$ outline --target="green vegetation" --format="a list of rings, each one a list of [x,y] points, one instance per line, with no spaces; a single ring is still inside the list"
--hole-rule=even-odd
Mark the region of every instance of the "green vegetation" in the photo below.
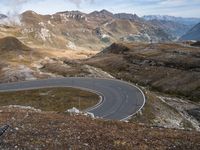
[[[52,111],[63,112],[70,108],[74,107],[78,108],[82,110],[95,105],[97,103],[98,103],[99,99],[98,95],[95,94],[90,92],[72,88],[49,88],[45,89],[41,89],[31,90],[12,92],[6,92],[0,93],[0,106],[14,105],[31,106],[35,108],[40,109],[44,111]]]

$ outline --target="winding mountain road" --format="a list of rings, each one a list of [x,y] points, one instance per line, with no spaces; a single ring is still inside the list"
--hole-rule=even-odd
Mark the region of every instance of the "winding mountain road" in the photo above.
[[[87,111],[92,113],[96,116],[106,119],[119,120],[126,120],[128,119],[137,112],[144,106],[145,102],[145,97],[143,93],[140,89],[133,85],[119,80],[91,78],[52,78],[54,79],[39,80],[33,81],[29,81],[13,83],[4,84],[0,84],[0,92],[11,91],[18,91],[30,89],[34,89],[52,87],[73,87],[88,90],[97,93],[101,98],[100,102],[96,105],[93,107],[86,110]]]

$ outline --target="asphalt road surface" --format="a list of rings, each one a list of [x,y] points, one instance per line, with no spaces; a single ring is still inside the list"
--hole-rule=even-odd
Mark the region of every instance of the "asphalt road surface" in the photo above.
[[[54,79],[38,80],[30,81],[14,83],[4,84],[0,84],[0,92],[7,91],[19,91],[29,89],[34,89],[52,87],[72,87],[84,89],[95,92],[96,93],[101,97],[101,99],[99,103],[93,107],[85,110],[94,114],[94,116],[99,117],[106,119],[119,120],[126,120],[128,119],[137,112],[144,106],[145,102],[145,97],[142,91],[138,88],[126,82],[116,80],[89,78],[52,78]]]

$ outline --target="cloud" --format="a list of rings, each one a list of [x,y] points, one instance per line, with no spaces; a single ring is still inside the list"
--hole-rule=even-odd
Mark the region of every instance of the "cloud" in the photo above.
[[[6,14],[8,17],[3,20],[2,19],[0,23],[3,24],[12,25],[16,25],[21,24],[20,21],[21,19],[19,14],[21,9],[23,5],[24,4],[28,2],[30,0],[3,0],[2,3],[8,7],[8,12],[7,10]]]
[[[200,10],[199,8],[200,4],[200,0],[109,0],[105,1],[101,0],[57,0],[59,1],[53,0],[0,0],[0,8],[1,8],[0,12],[5,13],[9,11],[10,12],[21,13],[22,11],[31,10],[44,14],[50,14],[61,11],[70,10],[79,10],[85,12],[90,12],[96,10],[106,9],[115,13],[124,12],[131,13],[135,13],[141,16],[144,15],[156,14],[165,15],[171,15],[191,17],[200,17]]]
[[[94,3],[94,0],[64,0],[66,1],[74,3],[77,7],[81,7],[80,6],[82,2],[87,2]]]
[[[4,5],[6,5],[9,9],[10,14],[12,12],[16,13],[20,11],[23,5],[24,4],[30,1],[31,0],[3,0]]]
[[[187,0],[133,0],[133,3],[147,5],[153,5],[157,4],[155,5],[166,4],[171,4],[178,3],[176,4],[180,3],[178,4],[184,3],[189,1]],[[191,2],[195,2],[195,0],[190,0]]]
[[[6,0],[8,1],[3,0],[3,3],[7,5],[14,6],[19,6],[24,4],[28,2],[29,1],[31,0]]]
[[[29,1],[27,0],[11,0],[12,3],[19,4],[19,5],[25,3]]]

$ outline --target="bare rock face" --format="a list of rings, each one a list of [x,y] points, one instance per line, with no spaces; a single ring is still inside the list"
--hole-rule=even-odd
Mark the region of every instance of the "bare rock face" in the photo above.
[[[192,116],[198,120],[200,123],[200,108],[197,108],[193,109],[187,110],[188,114],[192,115]]]
[[[83,13],[79,11],[66,11],[64,12],[60,12],[56,14],[58,14],[65,17],[70,19],[74,19],[78,21],[84,20],[83,21],[87,20],[86,14]]]

